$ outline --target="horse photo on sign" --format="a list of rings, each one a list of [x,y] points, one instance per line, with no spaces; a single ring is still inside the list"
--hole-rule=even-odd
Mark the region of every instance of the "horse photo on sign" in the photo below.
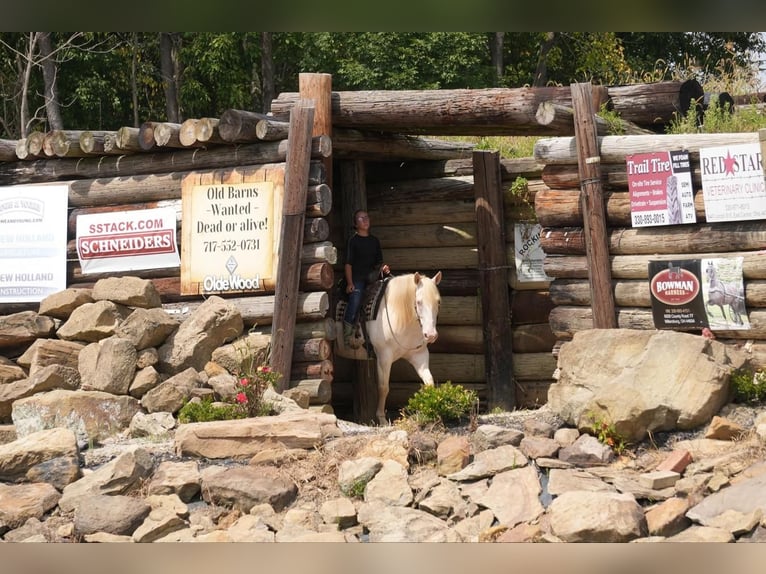
[[[750,327],[745,305],[745,295],[742,274],[742,257],[728,258],[705,259],[702,266],[704,270],[703,295],[711,329],[749,329]]]

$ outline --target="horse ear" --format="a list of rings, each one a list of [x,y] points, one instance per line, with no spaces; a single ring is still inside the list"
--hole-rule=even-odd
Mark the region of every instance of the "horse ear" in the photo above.
[[[415,272],[413,275],[414,280],[415,284],[419,284],[421,280],[421,276],[419,272]]]
[[[440,271],[436,273],[436,274],[432,279],[434,283],[434,284],[438,285],[440,283],[442,276],[442,275],[441,271]]]

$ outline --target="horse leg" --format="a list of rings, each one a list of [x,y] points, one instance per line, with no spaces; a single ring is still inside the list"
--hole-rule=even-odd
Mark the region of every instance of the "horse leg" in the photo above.
[[[405,358],[415,369],[418,375],[426,386],[434,386],[434,380],[429,367],[429,353],[428,349],[424,347],[423,349],[409,355]]]
[[[376,417],[379,425],[387,425],[388,421],[386,417],[385,408],[387,398],[389,391],[389,380],[392,361],[390,358],[379,354],[377,358],[377,385],[378,397],[376,413]]]

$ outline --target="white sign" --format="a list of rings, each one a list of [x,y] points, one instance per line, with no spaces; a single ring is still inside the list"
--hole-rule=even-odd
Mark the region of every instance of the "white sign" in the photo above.
[[[521,223],[514,223],[514,241],[515,263],[518,282],[528,282],[551,281],[552,279],[546,275],[543,269],[545,254],[540,245],[540,236],[542,228],[539,224]]]
[[[176,210],[169,207],[152,209],[83,214],[77,217],[77,252],[83,274],[107,272],[117,272],[156,268],[177,267],[181,264],[176,241]]]
[[[706,218],[707,222],[713,222],[760,219],[766,218],[766,185],[761,160],[761,152],[759,143],[751,143],[700,149],[700,161]]]
[[[0,187],[0,302],[38,302],[52,294],[66,289],[66,263],[68,184],[43,184]]]

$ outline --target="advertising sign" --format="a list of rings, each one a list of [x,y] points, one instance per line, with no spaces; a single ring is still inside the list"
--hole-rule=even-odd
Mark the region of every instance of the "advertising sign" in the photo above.
[[[68,184],[43,184],[0,187],[0,302],[39,302],[49,295],[66,289],[66,263]]]
[[[181,281],[181,294],[203,294],[256,291],[264,290],[263,281],[274,277],[276,258],[276,221],[275,182],[261,180],[248,183],[221,183],[201,185],[185,182],[182,189],[183,213]]]
[[[77,217],[77,252],[83,274],[106,272],[116,272],[180,266],[180,261],[176,240],[177,213],[175,209],[168,207],[152,209],[83,214]]]
[[[626,162],[631,208],[632,227],[640,227],[683,224],[696,222],[689,155],[685,150],[627,155]]]
[[[751,143],[700,149],[700,163],[706,218],[707,222],[714,222],[761,219],[766,218],[766,185],[762,166],[761,149],[759,143]]]

